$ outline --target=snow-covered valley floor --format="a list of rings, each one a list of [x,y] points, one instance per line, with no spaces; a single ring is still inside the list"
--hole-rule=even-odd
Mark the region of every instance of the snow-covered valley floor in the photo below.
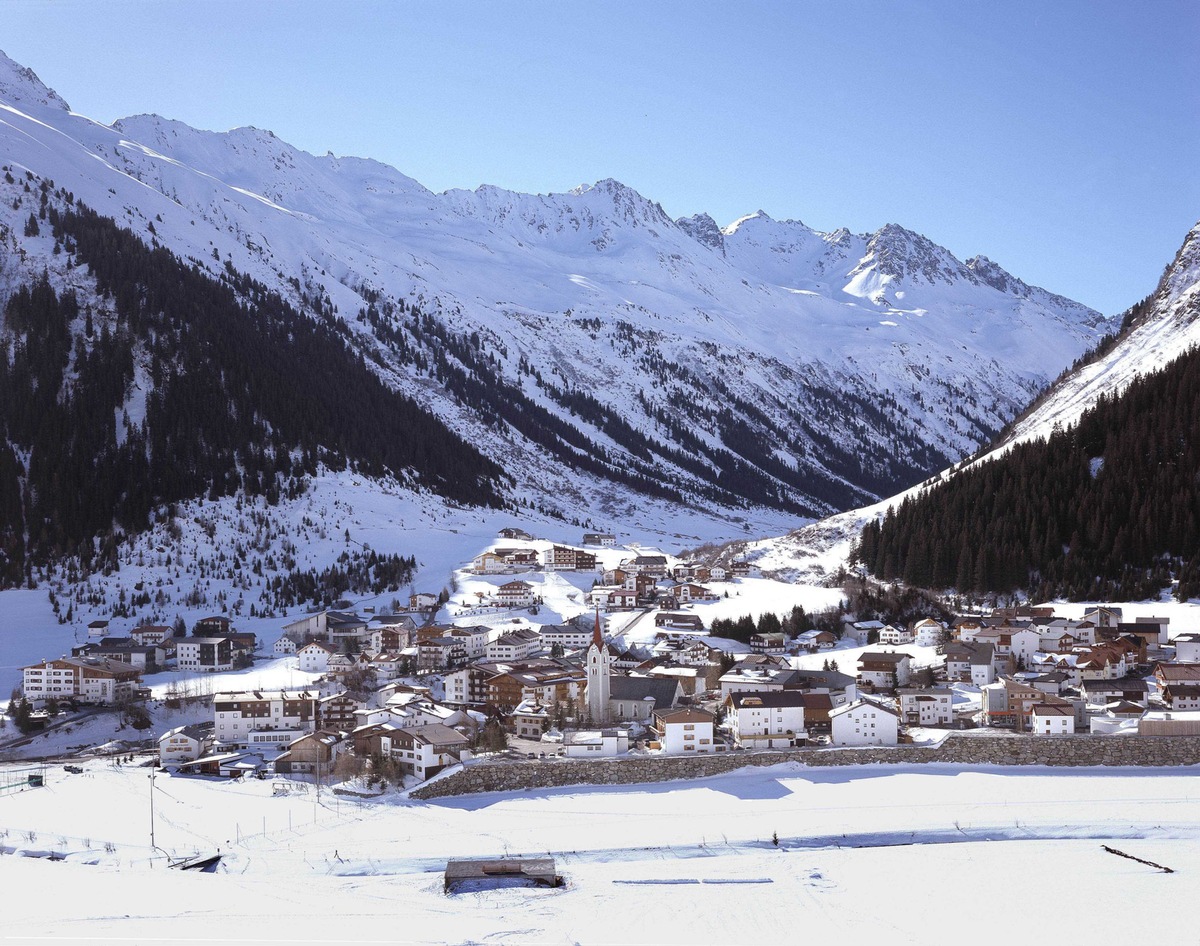
[[[687,782],[469,796],[432,803],[360,801],[323,792],[274,796],[270,782],[221,783],[159,774],[154,781],[156,842],[164,851],[222,850],[223,872],[209,875],[175,872],[149,846],[149,770],[91,761],[80,776],[49,768],[47,787],[0,796],[0,887],[6,907],[0,942],[127,942],[776,943],[807,936],[878,934],[895,943],[948,943],[969,935],[986,943],[1033,930],[1046,941],[1085,942],[1127,927],[1131,914],[1154,916],[1157,935],[1192,942],[1200,910],[1188,892],[1200,867],[1200,783],[1195,769],[964,769],[952,766],[809,769],[794,764]],[[554,854],[568,885],[559,891],[503,890],[446,896],[441,873],[447,857]],[[1102,851],[1105,842],[1178,871],[1170,876]],[[17,855],[64,853],[64,862]]]

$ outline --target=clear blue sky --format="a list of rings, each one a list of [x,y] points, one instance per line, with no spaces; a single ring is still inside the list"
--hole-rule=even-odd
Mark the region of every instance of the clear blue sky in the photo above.
[[[1200,2],[1157,0],[1148,3],[1054,0],[855,2],[438,2],[83,0],[4,0],[0,49],[34,70],[78,111],[105,122],[133,113],[154,112],[212,130],[255,124],[306,150],[377,157],[435,190],[484,184],[545,193],[613,176],[660,203],[672,217],[707,211],[722,225],[758,208],[826,230],[844,226],[862,233],[894,221],[924,233],[964,258],[982,252],[1024,279],[1115,314],[1149,292],[1200,213]]]

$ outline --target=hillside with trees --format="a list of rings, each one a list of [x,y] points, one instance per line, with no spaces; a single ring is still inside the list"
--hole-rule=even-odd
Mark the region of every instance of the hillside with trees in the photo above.
[[[328,312],[317,318],[299,312],[273,292],[231,270],[222,282],[59,193],[65,212],[43,199],[43,222],[74,266],[89,269],[103,313],[81,303],[73,290],[57,291],[46,275],[12,293],[4,310],[0,358],[0,586],[29,582],[32,568],[73,555],[85,570],[106,568],[124,534],[144,530],[156,513],[181,500],[242,494],[277,499],[298,494],[318,465],[398,478],[463,505],[503,506],[501,468],[427,410],[385,384],[353,346],[347,326]]]
[[[1001,457],[966,468],[929,490],[904,501],[864,529],[854,556],[875,576],[916,586],[978,593],[1024,591],[1039,601],[1061,596],[1076,600],[1129,600],[1155,596],[1176,577],[1180,600],[1200,595],[1200,351],[1194,347],[1159,371],[1137,379],[1119,396],[1103,396],[1070,427],[1056,430],[1047,438],[1018,444]]]

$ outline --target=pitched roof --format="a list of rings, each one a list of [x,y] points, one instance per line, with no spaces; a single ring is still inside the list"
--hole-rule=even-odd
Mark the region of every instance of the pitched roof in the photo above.
[[[1074,708],[1069,705],[1061,705],[1045,703],[1037,703],[1032,705],[1031,710],[1032,714],[1038,716],[1074,716]]]
[[[911,659],[911,655],[906,653],[886,652],[863,652],[860,656],[860,667],[867,664],[898,664],[904,659]]]
[[[803,697],[806,710],[813,711],[822,711],[827,714],[833,707],[832,697],[827,693],[820,693],[804,692]]]
[[[211,721],[202,722],[183,725],[170,730],[158,738],[160,743],[174,736],[181,735],[200,741],[213,736],[215,731],[215,722]]]
[[[874,701],[863,699],[859,699],[851,703],[845,704],[830,711],[829,715],[831,718],[842,715],[856,709],[877,709],[895,717],[899,717],[899,713],[895,710]]]
[[[833,670],[808,670],[803,669],[795,671],[796,677],[812,686],[819,686],[831,689],[845,689],[856,683],[856,677]]]
[[[441,724],[430,724],[398,730],[393,735],[393,739],[400,738],[406,735],[416,741],[439,746],[455,746],[468,744],[469,740],[459,732]]]
[[[1145,680],[1134,677],[1126,677],[1121,679],[1103,680],[1083,680],[1080,685],[1082,689],[1094,692],[1145,692],[1149,691],[1149,685]]]
[[[728,699],[737,710],[746,707],[778,708],[789,707],[802,707],[807,705],[807,694],[800,690],[779,690],[775,691],[747,692],[731,693]]]
[[[714,722],[715,716],[705,710],[687,707],[657,713],[658,719],[664,724],[673,724],[694,722],[707,723]]]
[[[331,611],[326,612],[326,623],[327,627],[340,627],[365,626],[367,622],[354,613]]]
[[[659,677],[609,676],[609,691],[610,699],[627,700],[638,700],[653,699],[656,709],[669,707],[674,704],[679,687],[678,679]]]
[[[1156,667],[1156,673],[1166,680],[1181,680],[1200,681],[1200,664],[1185,664],[1161,662]]]

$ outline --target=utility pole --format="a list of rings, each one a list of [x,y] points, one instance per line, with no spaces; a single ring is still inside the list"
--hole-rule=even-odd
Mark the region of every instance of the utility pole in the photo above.
[[[155,837],[154,791],[154,782],[155,768],[152,765],[149,776],[150,786],[150,840],[152,850],[156,848]]]

